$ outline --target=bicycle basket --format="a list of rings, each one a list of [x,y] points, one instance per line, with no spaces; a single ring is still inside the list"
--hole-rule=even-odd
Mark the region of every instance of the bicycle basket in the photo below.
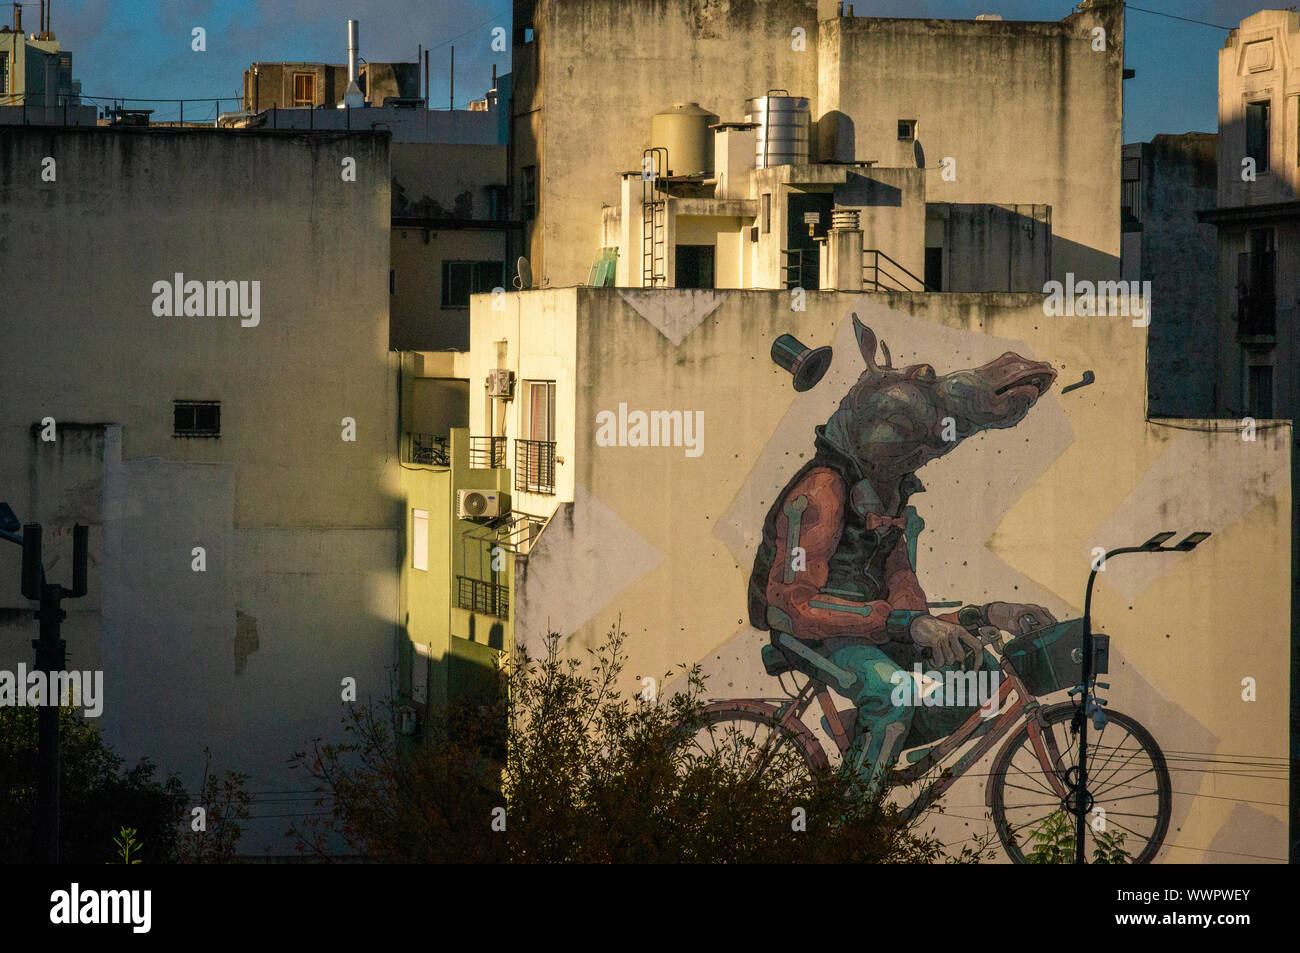
[[[1028,691],[1035,695],[1045,695],[1078,685],[1082,678],[1083,619],[1073,619],[1010,640],[1003,649],[1004,657],[1012,664]],[[1093,634],[1094,657],[1093,674],[1105,674],[1108,670],[1108,635]]]

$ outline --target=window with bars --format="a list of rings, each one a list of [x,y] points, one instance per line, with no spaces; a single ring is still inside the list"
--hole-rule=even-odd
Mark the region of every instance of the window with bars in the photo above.
[[[553,494],[555,490],[556,388],[555,381],[524,381],[522,386],[524,399],[522,412],[524,416],[520,430],[522,437],[516,441],[515,480],[516,489],[528,492]]]
[[[9,92],[9,56],[8,52],[0,52],[0,94],[5,94]]]
[[[174,404],[174,437],[201,437],[214,438],[220,436],[220,401],[190,401],[176,400]]]

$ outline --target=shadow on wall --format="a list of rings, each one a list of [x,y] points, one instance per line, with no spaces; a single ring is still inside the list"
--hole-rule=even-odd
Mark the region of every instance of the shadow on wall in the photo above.
[[[849,173],[843,186],[837,187],[835,191],[835,200],[838,204],[846,206],[877,207],[902,207],[902,192],[900,188],[881,181],[869,175],[854,173]]]
[[[1065,283],[1071,274],[1074,283],[1120,280],[1120,258],[1053,233],[1051,207],[1046,205],[1005,205],[982,203],[927,203],[927,260],[942,251],[936,266],[942,276],[941,291],[957,293],[1044,293],[1048,279]]]

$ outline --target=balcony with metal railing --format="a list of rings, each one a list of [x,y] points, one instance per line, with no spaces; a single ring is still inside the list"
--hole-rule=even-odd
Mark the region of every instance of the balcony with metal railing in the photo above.
[[[503,436],[469,436],[469,464],[471,469],[505,469],[507,465],[507,438]]]
[[[448,436],[428,433],[408,432],[406,436],[406,449],[405,462],[417,464],[439,466],[450,466]]]
[[[509,587],[484,580],[457,575],[457,605],[461,609],[505,619],[509,618]]]
[[[549,441],[515,439],[515,457],[514,484],[516,491],[549,494],[555,494],[555,442]]]

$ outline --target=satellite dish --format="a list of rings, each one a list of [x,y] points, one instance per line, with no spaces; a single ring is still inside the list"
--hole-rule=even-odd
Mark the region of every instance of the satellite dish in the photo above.
[[[533,282],[531,267],[527,258],[522,256],[517,259],[517,274],[513,281],[514,287],[518,290],[530,290],[532,286]]]

